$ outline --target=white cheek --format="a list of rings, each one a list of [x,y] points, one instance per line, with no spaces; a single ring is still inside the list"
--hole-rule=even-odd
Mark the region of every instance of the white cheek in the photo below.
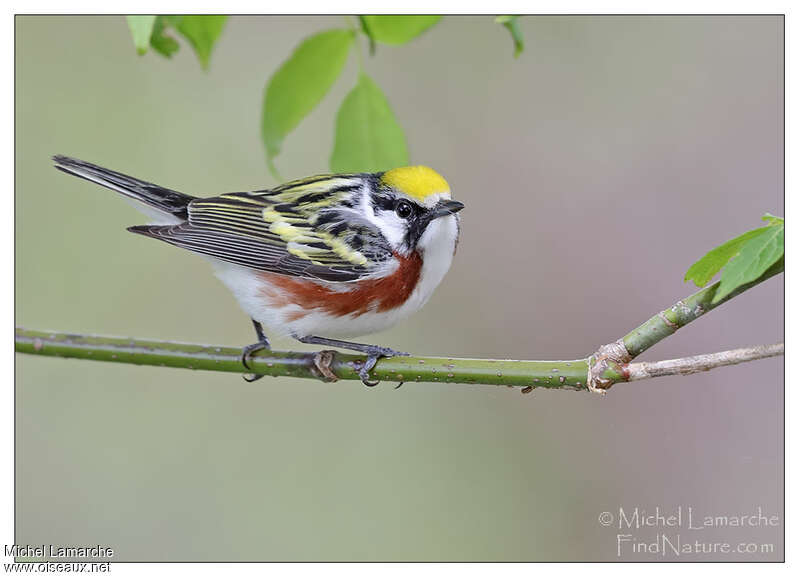
[[[382,231],[393,247],[399,247],[403,242],[407,232],[407,222],[401,219],[393,212],[381,211],[381,227]]]
[[[375,225],[389,242],[392,247],[396,248],[400,246],[404,240],[407,229],[407,223],[398,217],[394,211],[379,211],[377,216],[373,213],[372,206],[366,208],[366,214],[369,221]]]

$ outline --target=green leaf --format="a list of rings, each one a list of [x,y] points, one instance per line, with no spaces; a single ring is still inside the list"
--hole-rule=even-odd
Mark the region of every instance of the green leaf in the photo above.
[[[266,86],[263,104],[262,119],[262,138],[265,144],[269,161],[279,154],[283,140],[322,99],[341,73],[354,38],[354,34],[351,30],[334,29],[319,33],[303,41],[273,75]]]
[[[138,54],[142,55],[146,53],[150,44],[150,40],[156,19],[156,15],[128,15],[126,19]]]
[[[144,54],[147,50],[148,45],[157,52],[168,58],[179,50],[179,44],[173,37],[167,34],[168,28],[174,28],[191,44],[203,68],[207,69],[213,46],[221,33],[228,16],[223,15],[162,15],[158,16],[127,16],[129,27],[139,54]]]
[[[203,68],[207,70],[210,57],[214,44],[220,35],[228,17],[224,15],[183,15],[177,23],[176,28],[189,42],[192,46]]]
[[[418,36],[434,25],[442,18],[438,15],[363,15],[361,19],[362,26],[372,40],[386,44],[394,45],[403,44]]]
[[[150,38],[150,45],[155,51],[168,58],[174,53],[179,50],[179,44],[173,37],[166,34],[167,27],[169,26],[171,17],[165,16],[158,16],[155,22],[152,34]]]
[[[739,287],[758,279],[763,273],[784,256],[784,225],[780,224],[767,227],[758,235],[750,239],[743,245],[738,253],[723,270],[720,281],[720,285],[714,296],[712,303],[716,304]]]
[[[343,101],[337,114],[334,149],[330,161],[330,167],[333,172],[372,172],[408,165],[408,153],[404,134],[380,88],[366,75],[362,73],[357,84]]]
[[[771,213],[766,213],[762,218],[763,221],[767,221],[771,225],[784,224],[784,219],[770,214]]]
[[[693,280],[696,286],[700,287],[704,286],[739,252],[743,245],[753,238],[766,231],[770,227],[762,227],[757,229],[749,231],[713,249],[692,265],[686,273],[684,281]]]
[[[518,16],[503,15],[496,18],[494,22],[501,24],[509,30],[514,44],[514,57],[516,58],[524,51],[524,39],[518,23]]]

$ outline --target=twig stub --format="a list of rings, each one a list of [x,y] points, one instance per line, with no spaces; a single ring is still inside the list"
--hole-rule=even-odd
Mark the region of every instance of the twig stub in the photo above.
[[[590,359],[587,381],[587,387],[591,392],[603,395],[615,383],[619,381],[627,381],[626,377],[627,371],[626,365],[632,358],[621,338],[620,340],[601,346],[598,350]]]

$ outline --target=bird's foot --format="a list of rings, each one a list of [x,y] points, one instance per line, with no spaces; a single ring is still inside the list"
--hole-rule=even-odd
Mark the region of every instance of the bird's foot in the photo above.
[[[252,354],[258,351],[270,349],[270,344],[265,341],[261,341],[245,346],[242,350],[241,360],[242,364],[246,369],[250,370],[252,369],[249,364],[248,361]],[[243,379],[249,383],[255,382],[265,376],[262,374],[243,374]]]
[[[375,366],[378,360],[383,357],[408,356],[408,353],[400,352],[396,351],[391,348],[345,341],[327,338],[311,335],[302,336],[294,335],[297,340],[303,343],[329,346],[357,351],[367,355],[366,360],[362,362],[356,361],[353,365],[365,386],[372,387],[377,385],[379,381],[371,382],[369,378],[369,373]]]
[[[379,380],[372,382],[369,378],[369,373],[375,366],[380,358],[386,357],[405,356],[409,356],[409,353],[401,352],[396,351],[390,348],[377,346],[370,346],[363,352],[367,354],[366,360],[360,366],[358,370],[358,374],[361,379],[363,384],[368,387],[373,387],[379,384]]]

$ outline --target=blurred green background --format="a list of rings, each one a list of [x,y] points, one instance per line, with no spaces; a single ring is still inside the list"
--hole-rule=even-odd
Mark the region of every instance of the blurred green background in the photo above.
[[[538,391],[523,397],[517,389],[417,383],[368,389],[355,382],[328,384],[286,378],[247,383],[233,375],[16,355],[16,543],[103,544],[113,547],[119,560],[644,560],[662,556],[616,552],[616,530],[597,523],[601,511],[687,507],[711,516],[783,511],[783,357],[697,375],[618,385],[605,398],[568,391]],[[764,211],[783,215],[783,22],[781,17],[542,17],[523,18],[526,52],[515,61],[508,32],[489,17],[450,17],[405,47],[381,46],[365,66],[384,90],[407,134],[412,162],[432,165],[449,180],[456,198],[465,202],[461,243],[453,268],[422,313],[369,340],[417,354],[543,359],[582,357],[694,290],[681,279],[691,262],[719,243],[757,225]],[[341,17],[230,17],[205,74],[187,45],[170,61],[154,54],[137,57],[124,17],[16,16],[16,324],[24,327],[233,345],[252,342],[250,322],[201,258],[123,230],[146,220],[115,194],[50,168],[52,153],[72,155],[183,191],[199,195],[271,186],[259,133],[262,92],[267,79],[304,35],[344,24]],[[782,340],[783,276],[751,290],[647,352],[644,359],[660,359]],[[287,140],[278,164],[286,179],[327,171],[336,110],[357,76],[353,58],[333,91]],[[685,559],[775,560],[783,557],[783,528],[715,529],[683,538],[776,544],[774,554],[681,557]],[[653,540],[653,529],[638,531],[637,539]],[[277,342],[277,348],[305,348],[294,342]]]

